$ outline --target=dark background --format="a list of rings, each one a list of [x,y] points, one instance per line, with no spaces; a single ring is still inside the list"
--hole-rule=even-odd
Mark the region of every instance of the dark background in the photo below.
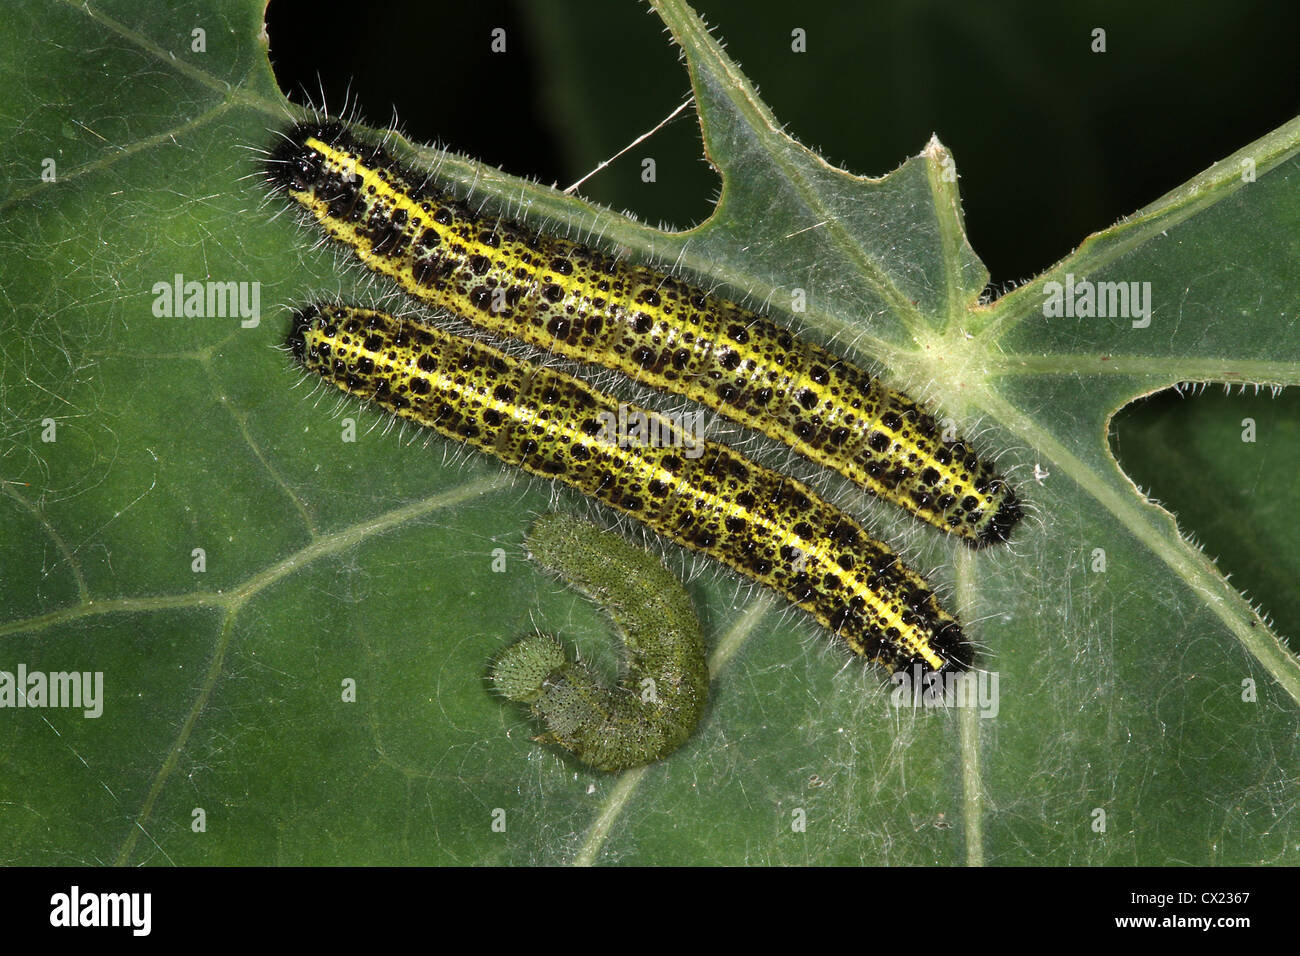
[[[695,5],[792,135],[854,173],[879,175],[892,170],[936,133],[956,157],[969,237],[999,290],[1028,279],[1069,253],[1088,234],[1108,226],[1300,113],[1300,4],[1262,0],[1055,4],[1032,0],[979,3],[892,0],[859,3],[696,0]],[[381,126],[396,116],[411,139],[441,144],[518,175],[567,186],[665,118],[690,92],[686,72],[649,6],[632,0],[481,0],[475,4],[409,1],[373,5],[374,14],[344,22],[304,0],[272,0],[268,13],[272,61],[282,89],[295,101],[355,109],[367,122]],[[1133,479],[1172,509],[1244,590],[1264,597],[1282,633],[1300,637],[1300,569],[1253,546],[1252,522],[1276,520],[1256,507],[1259,494],[1295,506],[1300,484],[1287,455],[1266,456],[1266,441],[1300,443],[1300,395],[1215,397],[1182,398],[1170,391],[1129,407],[1116,417],[1111,443]],[[687,227],[709,216],[719,180],[703,161],[696,117],[689,110],[648,142],[583,185],[582,195],[658,223]],[[1261,465],[1244,479],[1206,434],[1236,432],[1247,415],[1259,422]],[[658,182],[641,183],[639,159],[650,151],[657,161]],[[791,53],[791,29],[807,30],[807,53]],[[1105,28],[1107,52],[1091,53],[1091,31]],[[490,52],[491,32],[505,29],[507,53]]]

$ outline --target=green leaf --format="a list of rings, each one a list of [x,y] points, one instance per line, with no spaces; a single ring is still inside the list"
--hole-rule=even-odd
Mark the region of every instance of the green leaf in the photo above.
[[[490,694],[483,679],[490,657],[540,620],[592,650],[611,641],[594,609],[528,564],[519,546],[530,516],[552,507],[551,489],[311,389],[279,350],[290,309],[314,298],[383,294],[266,199],[255,161],[290,115],[267,66],[258,4],[183,4],[158,18],[127,2],[101,7],[26,4],[0,46],[5,89],[0,341],[1,670],[104,672],[103,716],[61,708],[0,711],[0,840],[7,863],[1169,863],[1297,862],[1289,812],[1294,802],[1300,665],[1264,620],[1118,467],[1106,442],[1112,416],[1133,399],[1188,379],[1285,385],[1295,382],[1300,120],[1287,124],[1083,245],[1046,274],[993,302],[981,301],[988,275],[966,240],[951,158],[937,139],[883,180],[850,177],[790,139],[718,43],[679,1],[655,4],[685,54],[709,156],[725,182],[717,213],[695,230],[668,234],[452,155],[438,169],[444,179],[557,228],[596,233],[636,258],[675,263],[785,315],[795,288],[806,291],[808,311],[788,318],[930,399],[1010,468],[1033,509],[1009,547],[976,553],[829,481],[827,487],[942,586],[999,677],[998,713],[899,710],[882,681],[806,620],[719,570],[690,578],[712,651],[712,705],[695,737],[662,764],[616,777],[590,772],[533,743],[528,717]],[[1043,283],[1074,280],[1151,282],[1152,322],[1045,317]],[[260,282],[261,320],[156,317],[154,285],[178,275],[203,281]],[[1217,434],[1193,433],[1219,496],[1249,446],[1230,417]],[[343,416],[357,420],[357,441],[342,442]]]

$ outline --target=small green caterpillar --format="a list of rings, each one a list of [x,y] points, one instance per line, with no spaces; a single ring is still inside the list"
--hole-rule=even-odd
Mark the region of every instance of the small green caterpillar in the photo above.
[[[648,385],[684,396],[784,443],[812,461],[836,469],[851,481],[978,548],[1007,539],[1022,513],[1013,488],[961,438],[944,439],[933,416],[912,399],[816,345],[801,340],[766,317],[668,275],[631,264],[569,240],[543,235],[509,220],[484,217],[389,156],[381,147],[358,140],[340,123],[294,125],[270,157],[265,172],[272,186],[298,203],[329,236],[350,248],[368,268],[392,278],[408,293],[495,334],[514,337],[572,359],[608,366]]]
[[[526,540],[531,557],[599,604],[615,622],[626,651],[626,672],[616,687],[608,687],[583,664],[569,660],[559,641],[541,633],[512,644],[496,659],[490,676],[504,697],[527,704],[548,729],[538,740],[564,747],[585,763],[599,770],[619,771],[657,761],[673,752],[688,738],[699,721],[708,699],[709,676],[702,633],[690,599],[679,581],[654,556],[620,536],[565,514],[551,514],[536,521]]]
[[[661,427],[674,438],[664,447],[624,444],[608,434],[607,422],[620,411],[617,400],[572,376],[513,358],[475,341],[374,310],[322,304],[296,315],[287,344],[303,367],[342,389],[531,473],[561,481],[685,547],[714,558],[742,574],[776,590],[845,640],[854,652],[895,669],[917,667],[929,672],[969,668],[974,653],[956,621],[940,604],[926,582],[884,544],[871,538],[860,524],[801,483],[755,463],[725,445],[701,440],[696,458],[684,454],[671,422]],[[631,413],[657,417],[643,409],[625,406]]]

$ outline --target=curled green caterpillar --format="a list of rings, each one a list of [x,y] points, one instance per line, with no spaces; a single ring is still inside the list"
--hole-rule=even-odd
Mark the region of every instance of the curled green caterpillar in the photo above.
[[[548,730],[538,740],[562,746],[592,768],[619,771],[660,760],[681,746],[699,722],[707,701],[709,678],[704,645],[697,616],[681,583],[652,554],[601,528],[560,513],[538,519],[525,542],[533,559],[600,605],[614,621],[626,652],[624,677],[611,688],[582,663],[569,659],[559,641],[541,633],[512,644],[495,661],[490,676],[498,691],[511,700],[527,703]]]

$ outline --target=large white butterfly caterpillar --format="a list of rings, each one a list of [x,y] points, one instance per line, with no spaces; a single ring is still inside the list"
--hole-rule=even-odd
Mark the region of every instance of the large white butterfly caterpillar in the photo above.
[[[508,219],[485,218],[431,182],[429,176],[405,168],[377,145],[361,141],[340,123],[297,124],[286,132],[265,167],[270,182],[306,210],[330,237],[348,246],[370,269],[393,278],[406,292],[496,334],[514,337],[572,359],[613,368],[646,384],[688,397],[788,445],[812,461],[836,469],[852,481],[976,547],[1006,540],[1022,513],[1014,491],[963,439],[944,440],[933,416],[907,396],[759,314],[668,275],[623,261],[567,239],[542,235]]]
[[[688,441],[676,424],[642,408],[627,411],[655,419],[660,434],[670,438],[666,448],[620,442],[606,425],[618,413],[619,401],[572,376],[511,357],[482,343],[377,311],[343,306],[316,306],[296,315],[289,338],[290,349],[303,366],[346,391],[532,473],[561,481],[688,548],[707,555],[781,593],[839,636],[857,653],[896,669],[917,666],[926,671],[964,669],[972,661],[972,649],[955,620],[940,604],[924,580],[884,544],[872,539],[858,522],[797,481],[755,463],[725,445],[703,441],[695,458],[680,452]]]
[[[562,513],[541,517],[531,528],[525,544],[537,562],[598,603],[614,621],[625,649],[624,673],[617,686],[608,687],[589,668],[568,658],[562,645],[555,638],[539,633],[511,645],[496,659],[490,675],[495,687],[507,698],[529,704],[534,715],[545,722],[548,731],[537,740],[562,746],[586,764],[601,770],[618,771],[660,760],[681,746],[697,725],[707,701],[709,678],[703,636],[689,597],[679,581],[654,555],[603,529]]]

